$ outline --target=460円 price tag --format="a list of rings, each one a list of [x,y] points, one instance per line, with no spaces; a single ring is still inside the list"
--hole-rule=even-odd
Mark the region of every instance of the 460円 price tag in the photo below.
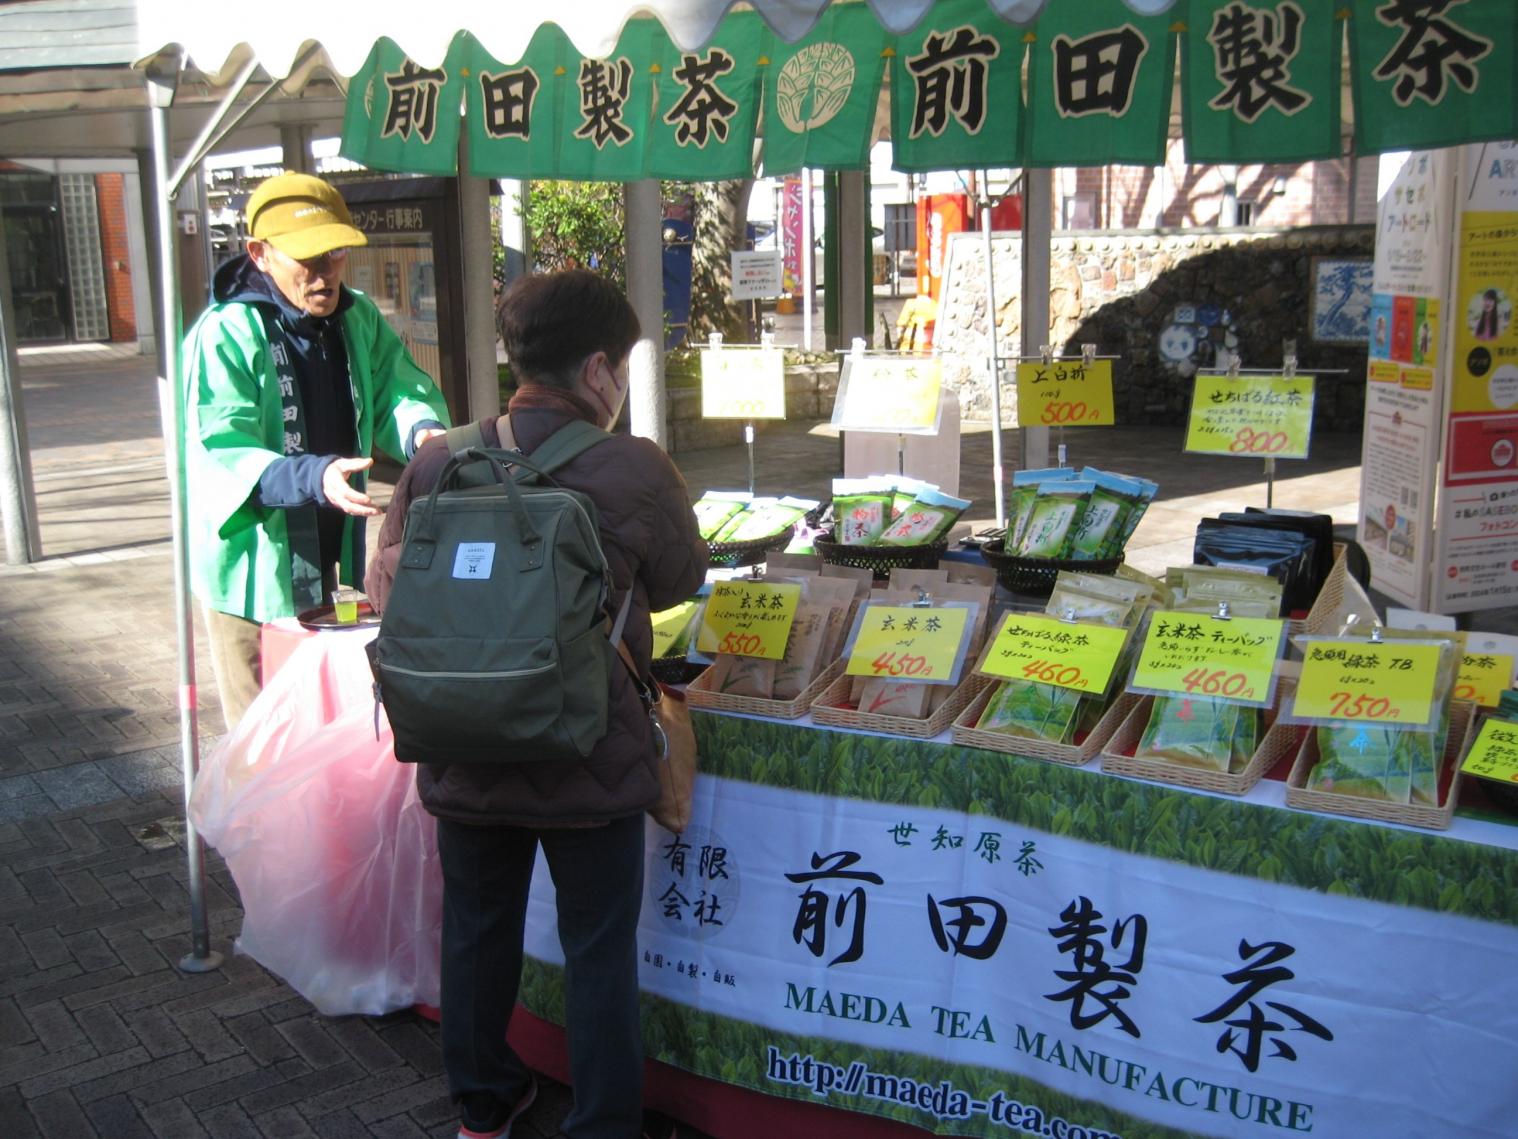
[[[1266,618],[1216,618],[1203,613],[1164,611],[1154,614],[1128,687],[1129,691],[1218,697],[1240,704],[1268,707],[1273,697],[1274,666],[1280,654],[1284,631],[1284,621]]]
[[[956,683],[962,663],[970,609],[963,607],[894,606],[870,604],[863,611],[845,671],[847,675],[944,684]]]
[[[1484,778],[1507,783],[1518,783],[1518,724],[1493,718],[1486,720],[1460,768],[1464,772]]]
[[[1094,694],[1105,692],[1128,637],[1128,629],[1098,624],[1066,622],[1049,616],[1009,613],[984,653],[976,672],[999,679],[1024,679]]]
[[[1440,651],[1440,645],[1396,642],[1305,641],[1302,671],[1288,720],[1295,721],[1351,721],[1376,723],[1385,726],[1422,727],[1431,723]]]
[[[697,642],[697,651],[708,656],[721,653],[775,660],[783,659],[801,592],[800,584],[744,581],[714,583]]]

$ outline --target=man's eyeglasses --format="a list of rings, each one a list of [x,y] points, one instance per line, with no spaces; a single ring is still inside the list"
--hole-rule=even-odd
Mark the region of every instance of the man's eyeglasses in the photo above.
[[[332,266],[342,264],[346,259],[350,251],[345,247],[334,249],[314,257],[301,259],[294,258],[269,244],[268,248],[272,249],[281,257],[290,262],[298,263],[306,269],[319,272]]]

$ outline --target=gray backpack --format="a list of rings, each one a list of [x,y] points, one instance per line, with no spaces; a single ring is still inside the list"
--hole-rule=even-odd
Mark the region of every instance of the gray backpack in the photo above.
[[[586,757],[608,729],[608,674],[616,655],[606,629],[610,574],[601,544],[595,507],[589,496],[554,485],[548,474],[610,436],[578,420],[555,433],[528,458],[515,451],[484,449],[478,423],[448,432],[451,458],[429,496],[413,501],[407,513],[400,561],[370,656],[377,699],[383,702],[393,730],[398,761],[429,763],[523,763]]]

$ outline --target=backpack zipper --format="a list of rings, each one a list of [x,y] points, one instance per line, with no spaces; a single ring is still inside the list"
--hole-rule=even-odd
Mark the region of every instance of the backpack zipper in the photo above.
[[[552,670],[557,667],[556,662],[530,669],[480,672],[437,671],[412,669],[380,661],[380,669],[418,678],[426,678],[430,677],[456,679],[501,679],[534,675]]]

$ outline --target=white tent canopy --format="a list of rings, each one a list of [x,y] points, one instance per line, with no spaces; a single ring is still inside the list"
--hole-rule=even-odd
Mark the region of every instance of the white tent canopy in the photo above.
[[[225,80],[251,53],[269,74],[283,78],[297,62],[308,44],[319,44],[332,71],[346,77],[359,71],[377,38],[390,36],[421,66],[440,65],[456,32],[468,29],[497,59],[514,60],[522,55],[542,21],[510,3],[483,5],[471,0],[432,0],[420,9],[412,0],[371,0],[356,10],[337,5],[314,5],[296,0],[268,0],[235,18],[214,4],[191,5],[179,0],[138,0],[138,38],[141,59],[153,56],[172,44],[181,47],[188,62],[216,80]],[[706,42],[729,9],[752,8],[785,40],[792,43],[808,32],[830,0],[755,0],[745,5],[726,0],[572,0],[556,7],[551,17],[583,55],[603,58],[613,50],[627,19],[641,15],[658,17],[678,47],[690,49]],[[915,25],[932,5],[930,0],[867,0],[884,28],[901,33]],[[987,0],[987,7],[1014,24],[1032,21],[1049,0]],[[1151,14],[1168,9],[1177,0],[1124,0],[1136,13]]]

